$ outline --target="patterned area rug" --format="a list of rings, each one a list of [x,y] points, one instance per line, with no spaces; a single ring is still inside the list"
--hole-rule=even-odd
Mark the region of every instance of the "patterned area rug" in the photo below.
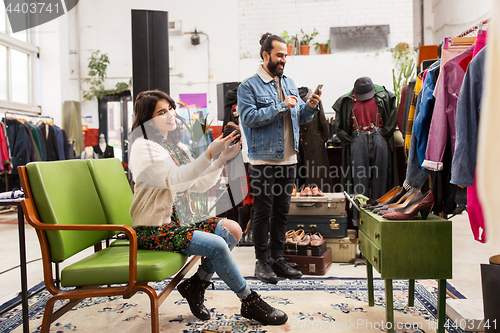
[[[205,305],[211,310],[212,319],[208,321],[200,321],[191,314],[186,301],[175,290],[160,307],[160,331],[191,333],[207,330],[218,332],[272,333],[277,332],[386,332],[384,280],[374,279],[375,299],[375,307],[367,306],[367,287],[365,279],[340,278],[304,278],[297,280],[282,280],[276,285],[265,284],[250,276],[247,280],[252,289],[258,291],[268,303],[286,312],[289,318],[288,322],[281,326],[264,326],[257,322],[248,320],[240,315],[240,301],[220,279],[214,279],[215,290],[207,289]],[[127,301],[121,297],[107,297],[86,299],[51,325],[51,332],[150,332],[149,299],[145,294],[139,293]],[[404,333],[416,332],[421,333],[435,332],[437,327],[437,298],[437,282],[433,280],[420,280],[415,283],[415,307],[407,307],[407,280],[393,280],[395,332]],[[30,332],[39,332],[45,303],[50,296],[46,290],[30,299]],[[0,332],[23,332],[20,306],[0,317]],[[155,289],[160,290],[168,281],[155,283]],[[449,327],[446,332],[461,333],[460,329]],[[62,307],[62,303],[56,303],[56,308]]]

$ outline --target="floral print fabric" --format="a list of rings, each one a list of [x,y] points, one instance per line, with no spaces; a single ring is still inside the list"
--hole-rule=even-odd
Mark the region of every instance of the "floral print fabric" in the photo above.
[[[157,250],[162,251],[179,252],[188,247],[194,231],[198,230],[206,232],[213,233],[221,218],[205,216],[191,212],[190,208],[188,192],[178,193],[174,201],[174,205],[172,208],[171,222],[158,227],[156,226],[134,226],[137,236],[139,249]],[[183,165],[190,162],[189,157],[185,151],[171,141],[161,138],[159,142],[167,151],[177,166]],[[182,207],[186,209],[177,210],[177,207]]]

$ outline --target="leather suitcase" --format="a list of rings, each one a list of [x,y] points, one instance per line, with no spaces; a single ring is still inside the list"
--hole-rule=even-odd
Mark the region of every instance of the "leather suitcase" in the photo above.
[[[321,256],[310,256],[288,255],[284,255],[286,261],[297,264],[299,266],[298,269],[305,275],[325,275],[332,263],[332,254],[331,249],[327,247]]]
[[[327,245],[325,241],[321,246],[296,246],[296,244],[290,243],[285,243],[285,254],[292,255],[313,256],[319,256],[323,254],[326,249]]]
[[[297,195],[291,197],[291,201],[289,215],[309,215],[331,216],[331,215],[338,216],[345,215],[346,205],[346,199],[344,193],[324,193],[324,197],[316,196],[300,196],[298,192]]]
[[[347,263],[356,258],[357,242],[357,237],[346,237],[344,238],[331,238],[325,239],[325,242],[328,247],[332,249],[332,262],[341,263]]]
[[[325,238],[342,238],[347,237],[348,220],[347,215],[339,216],[299,216],[289,215],[287,219],[287,230],[293,230],[304,229],[305,232],[313,233],[318,232]]]

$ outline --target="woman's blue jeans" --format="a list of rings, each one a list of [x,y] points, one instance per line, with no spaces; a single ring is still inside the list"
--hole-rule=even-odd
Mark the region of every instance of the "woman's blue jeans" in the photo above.
[[[230,288],[234,293],[242,293],[246,288],[247,284],[245,280],[242,276],[232,256],[231,251],[237,243],[236,239],[230,231],[223,225],[223,221],[219,221],[214,233],[210,233],[197,230],[194,231],[193,236],[188,247],[181,252],[188,255],[200,255],[206,257],[200,267],[207,273],[216,273]]]

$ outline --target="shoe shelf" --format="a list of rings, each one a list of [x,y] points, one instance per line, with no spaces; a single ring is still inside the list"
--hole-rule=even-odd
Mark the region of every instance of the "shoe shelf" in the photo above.
[[[452,278],[452,226],[450,221],[431,214],[423,221],[418,213],[412,220],[389,220],[368,210],[361,208],[359,219],[359,250],[366,257],[368,286],[369,306],[374,306],[373,281],[373,267],[381,274],[381,278],[385,280],[386,290],[386,320],[394,325],[394,319],[392,299],[392,279],[409,279],[409,306],[414,306],[414,285],[415,279],[438,279],[438,333],[445,333],[444,329],[446,302],[446,279]],[[394,328],[386,330],[390,333],[394,332]]]

